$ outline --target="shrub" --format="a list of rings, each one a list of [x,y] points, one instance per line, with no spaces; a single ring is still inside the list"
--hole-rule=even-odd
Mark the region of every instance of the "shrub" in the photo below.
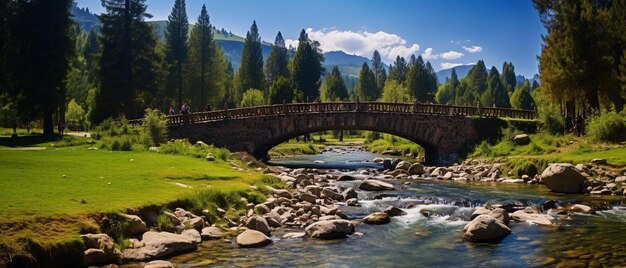
[[[162,143],[166,141],[167,137],[167,120],[166,116],[155,109],[145,109],[145,115],[143,120],[142,139],[146,147],[154,146],[158,146]]]
[[[540,127],[544,130],[552,134],[563,134],[565,131],[565,118],[561,115],[559,111],[556,107],[550,105],[546,105],[539,113],[538,119],[540,123]]]
[[[260,106],[265,104],[266,103],[263,92],[261,90],[255,89],[249,89],[243,93],[241,104],[240,102],[241,107],[245,107]]]
[[[517,176],[520,177],[523,175],[527,175],[531,177],[531,178],[537,174],[538,174],[539,170],[539,169],[533,161],[527,160],[519,164],[517,164],[513,163],[512,173]]]
[[[483,140],[475,149],[473,154],[471,155],[474,156],[481,156],[486,157],[493,156],[494,152],[492,147],[487,141]]]
[[[587,129],[587,133],[590,140],[596,142],[618,142],[624,139],[624,133],[626,133],[626,125],[623,118],[618,114],[614,111],[608,111],[600,114],[600,115],[592,117],[588,124]]]
[[[228,160],[230,155],[230,151],[224,148],[217,148],[211,145],[192,145],[185,139],[176,139],[161,145],[159,153],[162,153],[180,155],[185,155],[192,156],[197,158],[201,158],[205,157],[209,153],[213,154],[216,158],[224,161]]]

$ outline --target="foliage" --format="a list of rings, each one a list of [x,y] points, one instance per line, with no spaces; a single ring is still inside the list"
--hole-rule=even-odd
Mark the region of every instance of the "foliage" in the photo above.
[[[217,159],[224,161],[228,160],[230,153],[227,149],[214,147],[215,146],[198,143],[200,144],[191,145],[188,140],[180,139],[175,139],[161,145],[159,149],[159,153],[191,156],[197,158],[204,158],[210,153]]]
[[[84,118],[85,114],[85,112],[83,108],[79,105],[78,105],[74,99],[73,99],[68,103],[67,110],[65,113],[65,121],[68,122],[68,126],[72,126],[75,127],[80,126]]]
[[[320,99],[323,101],[339,101],[348,99],[348,94],[346,86],[342,78],[337,66],[334,66],[330,74],[326,76],[323,83],[321,88]]]
[[[541,129],[545,130],[552,134],[561,134],[565,132],[565,119],[560,113],[557,107],[548,104],[543,106],[539,109],[538,119]]]
[[[279,78],[273,80],[269,90],[269,95],[270,103],[273,104],[291,103],[294,98],[294,87],[291,80],[286,78],[282,76],[277,77]]]
[[[368,67],[367,63],[363,63],[359,75],[359,80],[354,90],[356,95],[360,101],[372,101],[378,99],[380,94],[376,82],[376,78],[374,72]]]
[[[297,90],[298,90],[302,97],[299,101],[313,101],[319,97],[319,90],[321,83],[321,76],[325,71],[322,65],[324,58],[319,48],[319,43],[308,38],[308,35],[304,29],[302,29],[299,39],[298,47],[295,55],[291,63],[291,73]]]
[[[501,83],[506,90],[510,93],[514,92],[516,88],[517,82],[516,76],[512,62],[506,63],[508,62],[504,62],[503,65],[502,70],[502,74],[500,75],[500,79]]]
[[[287,49],[285,46],[285,42],[280,31],[279,31],[275,39],[274,45],[267,60],[265,67],[265,72],[268,81],[272,83],[280,77],[289,78],[290,76],[288,67],[289,57]]]
[[[248,90],[243,94],[242,99],[240,105],[242,107],[249,107],[265,105],[266,103],[263,92],[261,90],[252,88]]]
[[[426,65],[420,55],[410,66],[406,78],[406,84],[407,88],[413,97],[419,102],[425,103],[433,101],[437,90],[437,77],[436,73],[428,61]]]
[[[619,142],[626,139],[626,125],[625,118],[621,116],[613,110],[611,111],[603,111],[600,115],[594,116],[589,120],[587,127],[587,134],[590,140],[594,142]]]
[[[489,73],[488,80],[487,89],[482,93],[481,98],[481,104],[485,107],[495,107],[510,108],[510,104],[509,99],[508,92],[501,82],[500,75],[495,67],[492,67]]]
[[[382,92],[386,82],[387,78],[387,74],[385,69],[385,65],[382,61],[380,54],[377,49],[373,53],[372,60],[371,58],[372,64],[372,70],[375,76],[376,84],[377,88],[377,92]]]
[[[163,58],[156,52],[157,40],[152,28],[143,20],[152,16],[144,12],[146,9],[145,0],[129,0],[129,6],[125,7],[126,0],[111,0],[103,2],[106,12],[99,16],[101,23],[101,36],[100,41],[102,48],[102,52],[99,58],[99,85],[94,97],[90,117],[91,121],[97,124],[108,118],[123,115],[133,118],[139,117],[143,112],[144,108],[152,104],[159,87],[160,68]],[[126,18],[130,18],[130,23],[126,23]]]
[[[455,102],[458,105],[466,105],[475,106],[480,99],[483,93],[487,88],[487,80],[488,74],[484,62],[480,59],[475,66],[469,71],[467,76],[461,79],[459,86],[456,91]]]
[[[521,109],[532,110],[535,108],[535,103],[534,99],[531,94],[531,90],[529,81],[525,80],[520,87],[516,89],[510,97],[510,102],[512,107],[517,109]]]
[[[389,69],[389,74],[388,79],[394,80],[404,85],[406,80],[409,67],[406,61],[403,57],[397,56],[394,62],[390,68]]]
[[[400,83],[395,80],[389,79],[385,84],[380,101],[385,102],[402,103],[413,102],[413,99],[407,89],[400,84]]]
[[[142,138],[143,142],[146,147],[154,146],[158,146],[162,143],[166,141],[167,137],[167,116],[154,109],[146,109],[145,114],[143,120],[143,125]]]
[[[243,102],[243,94],[250,89],[254,88],[262,90],[266,89],[266,82],[263,70],[263,57],[261,47],[261,40],[255,20],[248,31],[243,47],[241,62],[241,65],[236,75],[235,82],[235,98],[236,102]]]
[[[186,7],[185,0],[175,0],[174,5],[168,18],[165,31],[166,47],[166,52],[165,59],[169,68],[167,84],[167,88],[168,92],[176,92],[178,97],[178,105],[183,106],[183,66],[187,60],[188,54],[188,48],[187,44],[189,27],[188,19],[186,11]]]

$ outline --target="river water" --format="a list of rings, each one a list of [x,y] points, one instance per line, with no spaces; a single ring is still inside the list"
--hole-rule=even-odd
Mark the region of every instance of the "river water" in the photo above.
[[[234,244],[222,241],[206,241],[201,244],[198,251],[173,258],[169,260],[180,267],[222,266],[233,267],[552,267],[605,267],[626,266],[626,210],[622,200],[612,199],[610,209],[590,215],[557,216],[558,227],[543,227],[511,221],[510,227],[514,233],[498,243],[471,243],[462,241],[462,230],[475,206],[483,206],[488,203],[519,202],[527,204],[540,204],[549,199],[565,202],[593,202],[588,197],[573,195],[558,195],[549,193],[543,185],[510,185],[491,183],[464,183],[411,180],[409,185],[403,185],[403,181],[387,180],[397,187],[398,191],[384,192],[392,196],[374,200],[374,196],[381,193],[358,191],[360,207],[340,207],[350,219],[360,218],[391,205],[403,208],[407,215],[393,218],[390,224],[377,226],[364,224],[356,226],[356,231],[364,234],[338,240],[326,241],[306,238],[290,239],[281,238],[285,232],[302,230],[277,230],[272,233],[273,243],[263,248],[243,249]],[[330,151],[319,155],[291,157],[277,160],[273,163],[293,167],[340,168],[350,169],[379,167],[370,160],[378,156],[367,152],[357,151],[347,153]],[[358,182],[337,182],[340,188],[352,187],[358,189]]]

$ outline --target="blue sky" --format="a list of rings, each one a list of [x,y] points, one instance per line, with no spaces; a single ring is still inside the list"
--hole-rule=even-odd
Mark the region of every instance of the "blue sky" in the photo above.
[[[314,1],[284,0],[234,0],[228,1],[206,0],[187,0],[187,10],[190,23],[195,23],[202,4],[206,4],[213,25],[243,36],[249,28],[253,20],[257,21],[261,36],[264,40],[272,42],[277,32],[281,31],[286,39],[297,39],[301,29],[307,29],[311,38],[320,41],[323,50],[343,50],[348,53],[371,57],[371,53],[375,48],[382,52],[384,61],[390,64],[395,56],[421,55],[433,64],[436,70],[460,64],[474,63],[482,58],[488,67],[495,65],[500,71],[503,61],[514,62],[516,73],[529,77],[538,72],[537,59],[541,49],[541,36],[545,31],[530,0],[510,0],[506,1],[486,0],[434,0],[430,1],[408,0],[385,1],[381,0],[318,0]],[[165,20],[173,7],[174,0],[147,0],[148,12],[154,16],[153,20]],[[99,13],[104,11],[99,0],[77,0],[79,7],[88,7],[92,12]]]

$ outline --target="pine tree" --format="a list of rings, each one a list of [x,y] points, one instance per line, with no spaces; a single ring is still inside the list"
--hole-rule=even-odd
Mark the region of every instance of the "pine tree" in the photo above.
[[[417,59],[413,60],[413,63],[409,69],[407,76],[406,82],[407,88],[414,98],[419,102],[431,102],[434,100],[435,94],[437,90],[437,81],[436,74],[430,63],[424,64],[423,60],[420,55]]]
[[[99,16],[102,24],[100,41],[102,52],[99,62],[99,86],[93,101],[90,117],[93,123],[98,123],[107,118],[124,115],[128,118],[136,118],[142,115],[144,107],[153,106],[158,87],[159,69],[163,59],[156,53],[157,41],[152,28],[143,19],[152,17],[145,13],[146,8],[145,0],[108,0],[103,3],[107,12]]]
[[[500,75],[496,68],[492,67],[489,72],[488,79],[488,86],[486,90],[481,94],[481,104],[486,107],[492,107],[509,108],[510,106],[508,92],[503,85],[501,81]]]
[[[530,82],[527,80],[525,80],[520,87],[516,89],[510,98],[510,103],[513,108],[520,109],[533,110],[535,107],[535,102],[530,92],[531,90]]]
[[[291,71],[298,94],[301,94],[301,101],[313,101],[319,97],[319,89],[321,82],[321,76],[325,71],[322,65],[324,58],[322,54],[319,50],[319,44],[315,41],[311,41],[303,28],[300,34],[298,47],[292,63]]]
[[[271,83],[280,76],[287,78],[289,78],[289,72],[288,68],[289,58],[287,49],[285,46],[285,42],[280,31],[279,33],[278,31],[275,41],[274,45],[265,65],[265,73],[267,77],[268,82]]]
[[[380,97],[380,93],[378,91],[374,72],[368,67],[367,63],[363,63],[359,75],[359,80],[357,85],[354,90],[356,95],[359,99],[359,101],[375,101]]]
[[[388,78],[394,80],[398,81],[399,83],[404,84],[405,83],[409,67],[408,66],[406,61],[403,57],[397,56],[395,61],[393,64],[393,68],[390,68]]]
[[[294,92],[293,90],[294,86],[291,81],[291,80],[282,76],[278,76],[278,78],[273,80],[270,86],[269,93],[269,99],[271,104],[275,104],[290,103],[293,101],[294,96]]]
[[[177,98],[179,107],[183,105],[183,68],[188,56],[187,43],[189,27],[188,18],[186,12],[186,7],[185,0],[175,0],[175,2],[170,15],[169,14],[165,33],[166,45],[166,61],[170,66],[168,84],[170,88],[169,92],[178,92]]]
[[[94,67],[94,61],[96,57],[96,55],[100,53],[101,52],[101,48],[100,44],[98,40],[98,35],[96,31],[92,28],[89,33],[87,38],[86,43],[82,52],[83,53],[83,57],[86,61],[88,69],[92,70]]]
[[[264,92],[266,80],[263,71],[263,58],[261,46],[261,40],[255,20],[253,23],[248,31],[244,42],[240,68],[239,69],[236,75],[236,82],[235,99],[240,100],[244,91],[252,88],[258,89]]]
[[[452,68],[452,69],[449,81],[452,86],[452,87],[456,89],[459,86],[460,82],[459,82],[457,74],[455,68]]]
[[[188,86],[188,96],[191,106],[199,108],[204,107],[208,104],[213,107],[222,107],[225,94],[226,72],[227,63],[222,49],[217,45],[213,39],[213,34],[209,16],[206,9],[205,5],[203,5],[195,27],[192,28],[190,35],[189,44],[188,75],[189,79]]]
[[[380,92],[378,95],[380,96],[384,87],[387,78],[387,74],[385,69],[385,65],[382,61],[381,57],[377,49],[373,52],[372,61],[372,68],[375,75],[377,88],[378,92]]]
[[[326,76],[323,83],[321,88],[320,99],[323,101],[339,101],[348,99],[348,94],[346,86],[337,66],[334,66],[330,74]]]
[[[504,62],[502,69],[502,73],[500,78],[502,84],[509,93],[513,93],[516,87],[517,83],[516,75],[514,71],[514,67],[512,63],[510,63]]]

